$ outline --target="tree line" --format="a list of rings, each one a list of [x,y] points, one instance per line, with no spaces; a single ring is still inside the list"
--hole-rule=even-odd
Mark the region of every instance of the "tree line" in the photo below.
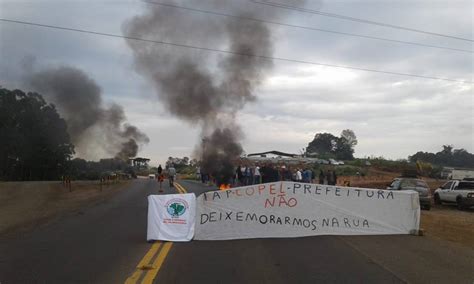
[[[434,165],[456,167],[470,168],[474,168],[474,154],[470,153],[464,149],[456,149],[451,145],[442,145],[443,149],[436,153],[424,152],[420,151],[408,157],[410,162],[425,162],[430,163]]]
[[[357,138],[353,130],[347,129],[342,131],[339,137],[336,136],[330,133],[317,133],[312,141],[308,145],[306,149],[306,155],[326,159],[331,158],[345,160],[353,160],[354,147],[357,145]],[[420,151],[408,157],[408,162],[417,163],[423,162],[438,166],[442,166],[468,168],[474,168],[474,154],[470,153],[464,149],[456,149],[451,145],[443,145],[441,151],[434,153]]]

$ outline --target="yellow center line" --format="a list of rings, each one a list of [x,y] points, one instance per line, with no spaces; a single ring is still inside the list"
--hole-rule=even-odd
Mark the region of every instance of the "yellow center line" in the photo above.
[[[178,184],[175,186],[177,186],[179,193],[183,194],[186,192],[184,192],[182,187]]]
[[[180,187],[175,183],[174,182],[174,186],[178,192],[178,193],[182,194],[183,193]]]
[[[163,263],[173,244],[173,243],[170,242],[166,242],[163,247],[153,264],[153,269],[149,270],[141,283],[144,284],[149,284],[153,283],[153,281],[158,273]]]
[[[175,182],[174,185],[180,194],[184,194],[183,193],[182,189],[179,184]]]
[[[135,284],[140,278],[144,270],[146,270],[152,268],[152,266],[150,263],[151,260],[155,255],[159,249],[162,243],[160,242],[155,242],[150,249],[139,263],[136,268],[136,269],[132,275],[125,281],[125,284]]]
[[[180,193],[183,194],[187,193],[186,189],[181,185],[175,182],[174,184]]]
[[[171,248],[173,244],[172,242],[155,242],[139,263],[136,268],[134,272],[130,277],[126,279],[125,284],[134,284],[136,283],[149,284],[153,283]],[[175,182],[174,184],[179,193],[183,194],[187,193],[186,189],[182,186]],[[147,273],[142,277],[144,272]],[[154,259],[153,263],[149,263]],[[138,281],[142,278],[144,278],[140,281]]]

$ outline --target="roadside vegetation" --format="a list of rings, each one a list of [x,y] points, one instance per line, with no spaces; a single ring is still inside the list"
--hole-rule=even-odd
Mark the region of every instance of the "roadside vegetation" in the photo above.
[[[59,115],[54,105],[47,103],[39,93],[25,93],[19,90],[0,89],[0,143],[0,180],[53,180],[64,174],[68,163],[74,153],[74,146],[71,142],[66,123]]]
[[[133,169],[127,161],[118,157],[97,161],[88,161],[78,158],[73,159],[74,147],[69,136],[65,120],[59,115],[55,106],[46,102],[39,93],[26,93],[20,90],[11,90],[0,88],[0,142],[0,181],[30,181],[61,180],[66,177],[73,180],[97,180],[113,173],[121,173],[129,175],[134,175]]]

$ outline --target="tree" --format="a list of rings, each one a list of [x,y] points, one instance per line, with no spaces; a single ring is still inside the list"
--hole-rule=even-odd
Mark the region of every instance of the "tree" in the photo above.
[[[352,147],[346,138],[341,137],[337,139],[335,154],[336,158],[342,160],[350,160],[354,159],[353,155],[354,151]]]
[[[0,179],[7,180],[41,180],[58,179],[65,171],[68,163],[74,152],[74,147],[67,132],[66,122],[59,115],[54,106],[45,102],[41,95],[34,93],[25,93],[19,90],[9,90],[1,88],[0,93],[0,138]]]
[[[357,139],[355,134],[351,129],[342,130],[341,137],[337,137],[329,133],[317,133],[312,141],[308,144],[307,149],[307,153],[312,154],[314,153],[323,158],[334,158],[344,160],[352,160],[353,158],[354,148],[357,143]]]
[[[310,142],[307,147],[306,152],[311,153],[315,153],[321,155],[333,154],[337,147],[337,137],[329,133],[317,133],[314,138],[313,141]]]
[[[337,148],[335,152],[336,156],[337,159],[346,160],[350,160],[354,159],[353,155],[354,151],[354,147],[356,146],[358,142],[355,134],[354,131],[350,130],[351,129],[346,129],[342,131],[340,136],[337,141]]]
[[[435,163],[436,159],[436,155],[434,153],[430,153],[420,151],[409,157],[409,161],[413,162],[422,161],[422,162]]]

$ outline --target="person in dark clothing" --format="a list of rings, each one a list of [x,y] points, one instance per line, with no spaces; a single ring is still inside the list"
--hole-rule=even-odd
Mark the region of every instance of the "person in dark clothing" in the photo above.
[[[281,180],[280,173],[276,165],[274,168],[273,166],[273,182],[277,182]]]
[[[333,185],[336,185],[337,183],[337,177],[335,169],[332,173],[333,175],[332,179],[333,183]]]
[[[278,180],[278,175],[279,175],[278,171],[273,164],[268,164],[267,167],[267,182],[273,182]]]
[[[267,164],[265,166],[264,177],[265,175],[265,181],[266,183],[271,182],[272,178],[272,172],[271,165]]]
[[[324,180],[325,176],[323,171],[321,168],[319,176],[319,184],[324,184]]]
[[[236,174],[237,178],[238,181],[240,186],[243,185],[243,174],[241,169],[242,167],[243,166],[239,165],[236,170]]]
[[[208,183],[210,179],[210,175],[207,173],[202,174],[203,176],[203,180],[206,185]]]
[[[253,178],[250,167],[247,165],[246,165],[243,171],[243,176],[244,184],[245,186],[250,185],[251,178]]]
[[[293,175],[291,173],[291,169],[289,166],[287,170],[286,168],[284,179],[282,180],[288,181],[292,181],[293,179]]]
[[[159,184],[159,192],[163,192],[162,186],[163,180],[164,182],[164,177],[163,170],[161,166],[161,164],[160,164],[157,170],[157,177]]]
[[[334,178],[332,171],[333,170],[328,170],[326,174],[327,184],[330,185],[334,185],[333,180],[333,176]]]
[[[268,181],[268,166],[269,165],[265,164],[261,167],[260,171],[262,183],[267,183]]]

